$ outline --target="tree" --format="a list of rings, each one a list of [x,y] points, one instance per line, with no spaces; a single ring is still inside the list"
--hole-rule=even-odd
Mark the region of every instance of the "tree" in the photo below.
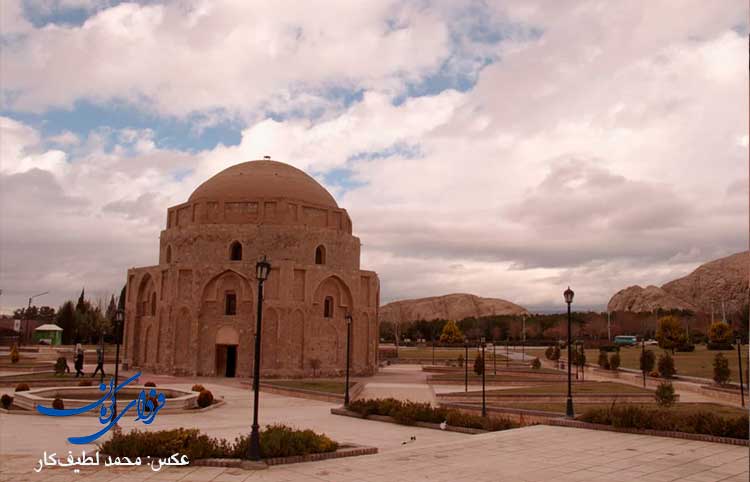
[[[477,354],[476,358],[475,358],[473,370],[477,375],[481,375],[483,373],[484,369],[484,362],[483,358],[481,354]]]
[[[619,353],[615,352],[609,359],[609,365],[611,370],[618,370],[618,369],[620,365],[621,361]]]
[[[608,354],[604,351],[600,351],[599,353],[598,360],[598,364],[602,369],[606,369],[608,370],[610,368]]]
[[[62,343],[67,345],[72,343],[74,338],[76,329],[75,325],[76,321],[76,312],[72,301],[66,301],[59,309],[56,316],[55,323],[63,329],[62,338]]]
[[[659,385],[656,390],[655,394],[655,398],[656,402],[659,406],[665,407],[669,407],[675,404],[676,398],[675,391],[672,383],[667,381],[662,381]]]
[[[646,350],[641,353],[640,358],[640,370],[643,372],[650,373],[654,368],[656,361],[654,352],[650,350]]]
[[[720,385],[725,384],[729,380],[731,372],[729,366],[729,361],[722,353],[718,353],[714,358],[713,363],[713,378],[716,383]]]
[[[661,348],[670,350],[674,353],[674,349],[687,343],[687,337],[684,328],[678,319],[671,315],[660,318],[656,334],[656,338]]]
[[[670,379],[676,374],[676,370],[674,365],[674,361],[671,355],[667,351],[659,357],[658,364],[658,370],[660,375],[664,378]]]
[[[11,348],[10,353],[10,357],[11,363],[15,364],[19,362],[20,358],[19,351],[17,345],[14,343]]]
[[[449,320],[444,326],[440,338],[440,343],[450,344],[461,343],[464,339],[463,335],[461,331],[458,327],[455,321]]]
[[[85,300],[84,291],[83,287],[82,290],[77,302],[76,307],[76,311],[83,313],[86,311],[87,306],[87,302]]]
[[[716,344],[731,344],[733,335],[732,330],[729,324],[722,321],[714,323],[710,325],[708,334],[710,342]]]

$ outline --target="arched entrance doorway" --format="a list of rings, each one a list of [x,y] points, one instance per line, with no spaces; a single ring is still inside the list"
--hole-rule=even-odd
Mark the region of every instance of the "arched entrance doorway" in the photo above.
[[[219,329],[216,336],[216,376],[236,377],[237,365],[237,349],[239,342],[239,337],[237,332],[233,327],[225,326]]]

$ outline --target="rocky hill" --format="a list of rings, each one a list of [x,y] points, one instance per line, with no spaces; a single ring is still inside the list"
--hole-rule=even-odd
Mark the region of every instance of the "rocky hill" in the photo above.
[[[380,307],[379,317],[380,321],[399,322],[408,322],[412,321],[441,319],[450,320],[460,320],[470,317],[476,317],[496,315],[512,315],[529,314],[526,309],[511,302],[501,299],[479,297],[471,294],[448,294],[448,295],[392,302]]]
[[[687,276],[669,282],[660,287],[650,286],[643,288],[639,286],[631,286],[616,293],[610,300],[607,307],[609,311],[628,311],[639,312],[657,309],[686,309],[708,313],[713,309],[719,317],[721,313],[723,300],[727,314],[738,312],[748,300],[748,277],[750,273],[750,252],[746,251],[703,264]]]

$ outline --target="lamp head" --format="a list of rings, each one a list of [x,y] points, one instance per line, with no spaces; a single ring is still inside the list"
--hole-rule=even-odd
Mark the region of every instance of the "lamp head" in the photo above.
[[[271,268],[271,264],[266,260],[266,256],[263,256],[256,264],[256,276],[259,282],[263,282],[267,279]]]
[[[574,291],[569,288],[571,287],[569,287],[563,292],[565,301],[567,304],[571,304],[573,300],[574,296]]]

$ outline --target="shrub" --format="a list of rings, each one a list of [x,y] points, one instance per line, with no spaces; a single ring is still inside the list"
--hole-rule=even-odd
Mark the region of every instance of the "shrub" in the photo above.
[[[731,371],[730,371],[728,359],[721,353],[715,355],[713,362],[713,378],[716,383],[720,385],[725,384],[729,379]]]
[[[65,372],[70,370],[67,363],[67,359],[64,357],[58,357],[55,364],[54,370],[56,375],[64,375]]]
[[[616,370],[619,368],[621,361],[619,353],[615,353],[610,356],[609,361],[609,368],[612,370]]]
[[[245,436],[238,437],[232,442],[222,439],[216,439],[200,433],[198,429],[181,429],[154,431],[144,431],[134,430],[126,434],[114,431],[112,438],[101,445],[98,450],[117,457],[142,457],[147,454],[152,457],[168,457],[174,453],[184,454],[191,460],[205,458],[245,458],[248,450],[249,438]],[[284,425],[270,425],[260,432],[261,457],[266,458],[292,456],[335,451],[338,447],[337,443],[326,436],[309,430],[296,430]]]
[[[459,367],[463,367],[464,365],[464,358],[463,354],[460,354],[458,357],[458,365]]]
[[[647,375],[653,378],[658,378],[660,376],[658,371],[652,371]]]
[[[561,351],[559,345],[555,345],[553,349],[553,355],[552,360],[555,361],[559,360],[559,359],[561,355]]]
[[[156,386],[156,384],[154,382],[150,381],[144,383],[144,387],[150,387],[155,388]]]
[[[477,375],[481,375],[483,373],[484,369],[484,362],[483,358],[481,354],[477,354],[477,355],[474,362],[473,370]]]
[[[656,358],[654,352],[650,350],[643,350],[639,358],[639,366],[641,371],[644,371],[649,373],[652,372],[656,363]]]
[[[674,388],[671,382],[664,381],[659,384],[656,390],[655,394],[655,398],[656,402],[659,406],[666,407],[672,406],[675,402],[677,397],[676,397]]]
[[[28,391],[31,389],[27,383],[19,383],[15,388],[15,392]]]
[[[531,367],[534,369],[540,369],[541,367],[541,363],[539,359],[538,358],[534,358],[531,364]]]
[[[677,352],[694,352],[695,350],[695,345],[691,344],[687,344],[679,346],[676,349]]]
[[[52,407],[53,408],[57,410],[64,410],[64,404],[63,399],[58,396],[53,400]]]
[[[200,408],[204,408],[210,406],[213,402],[214,398],[212,392],[208,390],[204,389],[199,394],[197,399],[197,403]]]
[[[709,341],[713,344],[727,344],[731,345],[733,332],[729,324],[722,321],[718,321],[710,325],[708,335]]]
[[[13,344],[11,348],[10,355],[10,359],[12,364],[18,363],[20,359],[20,356],[18,348],[16,344]]]
[[[13,397],[9,395],[5,394],[4,393],[0,399],[0,406],[1,404],[4,409],[10,409],[11,406],[13,402]]]
[[[206,389],[205,388],[203,385],[199,384],[194,384],[191,389],[191,391],[200,392],[201,392]]]
[[[672,410],[634,405],[622,405],[607,409],[590,409],[580,416],[579,420],[591,423],[596,423],[626,428],[646,429],[672,431],[720,436],[748,440],[748,414],[734,417],[722,417],[713,412],[706,410],[699,410],[685,414]]]
[[[484,429],[490,431],[503,430],[519,426],[507,418],[484,418],[477,415],[467,414],[457,410],[433,407],[428,403],[407,402],[389,398],[387,399],[373,399],[357,400],[350,403],[349,410],[359,413],[364,416],[373,415],[380,415],[393,417],[399,424],[412,425],[417,422],[440,423],[444,421],[453,426]]]
[[[600,351],[599,354],[598,360],[598,364],[602,369],[606,369],[608,370],[610,368],[609,359],[606,352],[604,351]]]
[[[553,360],[554,348],[551,346],[550,346],[546,348],[545,353],[545,358],[547,358],[549,360]]]
[[[80,382],[79,380],[78,386],[85,387],[90,386],[94,385],[93,384],[91,380],[81,380]]]
[[[668,379],[672,378],[676,374],[676,370],[674,366],[674,361],[671,355],[665,352],[659,357],[658,361],[658,365],[657,369],[661,377]]]

